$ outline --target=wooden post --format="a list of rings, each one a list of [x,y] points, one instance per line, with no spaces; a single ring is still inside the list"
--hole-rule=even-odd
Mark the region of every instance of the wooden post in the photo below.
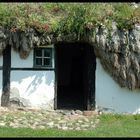
[[[57,62],[58,64],[57,59],[57,47],[55,44],[54,49],[54,67],[55,71],[54,69],[55,75],[55,87],[54,92],[55,90],[54,103],[54,108],[56,111],[57,107],[57,73],[58,75],[57,68],[58,67],[57,64],[58,66]]]
[[[94,52],[94,48],[91,46],[85,46],[88,47],[87,52],[88,56],[87,54],[87,80],[88,78],[87,83],[87,95],[88,93],[87,102],[87,110],[94,110],[95,108],[95,78],[96,62],[96,58]]]
[[[10,75],[11,61],[11,46],[8,45],[4,51],[3,52],[3,86],[1,100],[1,106],[5,106],[5,107],[9,106],[10,92]]]

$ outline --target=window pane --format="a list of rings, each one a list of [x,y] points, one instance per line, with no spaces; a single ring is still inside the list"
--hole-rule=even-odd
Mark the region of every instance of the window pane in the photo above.
[[[51,59],[47,58],[45,58],[44,61],[44,66],[50,66],[51,68]]]
[[[45,49],[44,52],[44,57],[51,57],[51,50],[49,49]]]
[[[42,58],[36,58],[36,65],[37,65],[41,66],[42,64]]]
[[[42,54],[42,50],[38,50],[40,49],[36,50],[36,56],[40,56],[41,58]]]
[[[48,68],[52,67],[52,48],[38,48],[34,50],[36,51],[35,52],[34,55],[35,53],[34,60],[35,58],[34,62],[34,66],[46,67],[50,67]]]

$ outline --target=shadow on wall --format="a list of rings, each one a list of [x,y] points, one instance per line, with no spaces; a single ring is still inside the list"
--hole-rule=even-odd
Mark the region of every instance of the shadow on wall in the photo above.
[[[96,104],[98,108],[96,109],[100,110],[104,110],[104,111],[108,110],[112,112],[121,113],[140,113],[140,91],[139,89],[135,90],[130,90],[125,88],[121,88],[113,79],[103,68],[101,64],[99,59],[97,59],[96,79]]]
[[[26,92],[30,93],[27,95],[30,95],[31,92],[32,94],[39,86],[42,82],[43,82],[42,77],[38,76],[34,76],[33,80],[32,81],[28,86],[25,92],[26,94]],[[46,83],[47,83],[47,82],[46,81]]]
[[[17,84],[21,87],[17,87],[23,90],[21,91],[28,96],[33,93],[39,88],[39,89],[43,88],[42,90],[47,88],[44,87],[52,87],[54,83],[54,72],[52,71],[44,71],[46,72],[38,71],[30,71],[30,72],[25,71],[21,71],[19,72],[12,72],[11,77],[11,81],[14,82],[19,83]],[[11,85],[15,87],[17,85]]]

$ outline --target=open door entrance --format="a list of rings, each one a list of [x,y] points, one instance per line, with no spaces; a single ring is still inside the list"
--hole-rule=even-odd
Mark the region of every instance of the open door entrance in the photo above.
[[[55,45],[55,60],[56,58],[55,65],[56,70],[55,75],[56,79],[55,102],[55,109],[70,109],[89,110],[93,110],[95,106],[95,76],[96,62],[93,47],[87,44],[83,43],[60,43]]]

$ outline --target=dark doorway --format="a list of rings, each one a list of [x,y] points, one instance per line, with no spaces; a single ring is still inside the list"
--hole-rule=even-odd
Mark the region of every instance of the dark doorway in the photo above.
[[[96,63],[93,46],[88,45],[90,44],[82,43],[60,43],[55,45],[55,65],[56,70],[55,74],[56,78],[56,92],[55,99],[56,97],[55,104],[55,109],[75,109],[86,110],[90,110],[94,109],[95,105],[95,75]]]

